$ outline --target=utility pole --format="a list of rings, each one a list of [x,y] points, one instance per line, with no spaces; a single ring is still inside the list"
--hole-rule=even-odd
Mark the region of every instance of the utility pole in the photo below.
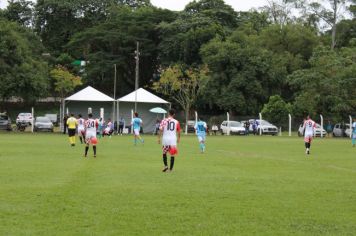
[[[139,58],[140,54],[139,49],[139,43],[137,40],[137,47],[135,52],[136,66],[135,84],[135,112],[137,112],[137,92],[139,85]]]
[[[114,65],[114,95],[113,110],[112,120],[114,123],[115,119],[115,112],[116,96],[116,89],[117,73],[117,67],[115,63]]]

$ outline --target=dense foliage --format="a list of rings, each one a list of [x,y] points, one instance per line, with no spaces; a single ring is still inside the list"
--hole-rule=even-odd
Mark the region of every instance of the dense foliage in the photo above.
[[[208,0],[192,1],[181,11],[175,12],[154,7],[149,0],[38,0],[35,4],[28,0],[10,0],[7,8],[0,11],[0,95],[3,100],[13,96],[31,100],[47,96],[63,96],[63,90],[57,88],[61,78],[52,74],[60,68],[74,78],[81,78],[82,86],[91,85],[113,96],[114,64],[117,69],[117,96],[124,95],[134,90],[136,41],[140,43],[140,86],[157,91],[188,113],[192,109],[208,113],[221,113],[227,111],[239,115],[255,115],[264,110],[271,110],[276,99],[279,104],[288,104],[288,111],[298,118],[308,113],[316,115],[320,113],[340,119],[356,113],[356,95],[353,89],[356,84],[356,0],[327,0],[317,3],[305,0],[275,0],[257,11],[241,12],[236,11],[222,0]],[[189,107],[175,100],[171,92],[164,91],[157,86],[175,78],[195,84],[188,72],[200,73],[204,69],[204,75],[195,89],[194,97],[189,97]],[[168,72],[177,71],[181,71],[170,79]],[[82,68],[75,61],[85,62]]]

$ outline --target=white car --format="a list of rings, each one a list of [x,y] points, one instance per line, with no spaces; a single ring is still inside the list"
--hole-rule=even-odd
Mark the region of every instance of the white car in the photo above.
[[[16,124],[23,123],[30,125],[31,125],[32,121],[32,117],[33,118],[31,113],[19,113],[16,119]]]
[[[278,130],[277,126],[274,125],[265,120],[262,120],[256,119],[257,124],[257,134],[259,134],[261,128],[262,134],[267,134],[276,135],[278,134]],[[249,130],[251,131],[249,132],[253,132],[253,123],[255,120],[251,119],[253,120],[249,120],[250,124]]]
[[[327,134],[326,130],[319,125],[321,124],[316,123],[316,126],[314,136],[318,137],[322,137],[321,136],[322,133],[324,138]],[[298,132],[298,136],[302,136],[304,135],[304,131],[302,123],[299,127]]]
[[[221,134],[223,135],[228,133],[228,129],[230,129],[230,134],[244,135],[245,133],[245,128],[244,128],[242,123],[237,121],[223,121],[221,125],[220,126]]]
[[[350,138],[351,132],[352,132],[350,128],[350,124],[346,124],[345,126],[346,126],[345,132],[345,136]]]

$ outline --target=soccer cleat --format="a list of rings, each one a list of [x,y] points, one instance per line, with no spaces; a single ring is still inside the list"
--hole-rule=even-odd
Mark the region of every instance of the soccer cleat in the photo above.
[[[311,154],[310,153],[309,147],[306,152],[307,155]]]
[[[165,166],[163,170],[161,171],[163,172],[167,172],[169,170],[168,166]]]
[[[94,158],[96,158],[96,155],[94,155]]]
[[[74,145],[76,144],[71,144],[72,147],[76,146]]]

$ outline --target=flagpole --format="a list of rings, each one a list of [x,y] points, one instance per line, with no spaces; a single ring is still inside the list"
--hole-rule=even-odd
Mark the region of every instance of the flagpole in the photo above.
[[[137,112],[137,92],[139,84],[139,55],[140,57],[139,48],[139,42],[137,42],[137,47],[135,52],[136,66],[135,83],[135,112]]]

